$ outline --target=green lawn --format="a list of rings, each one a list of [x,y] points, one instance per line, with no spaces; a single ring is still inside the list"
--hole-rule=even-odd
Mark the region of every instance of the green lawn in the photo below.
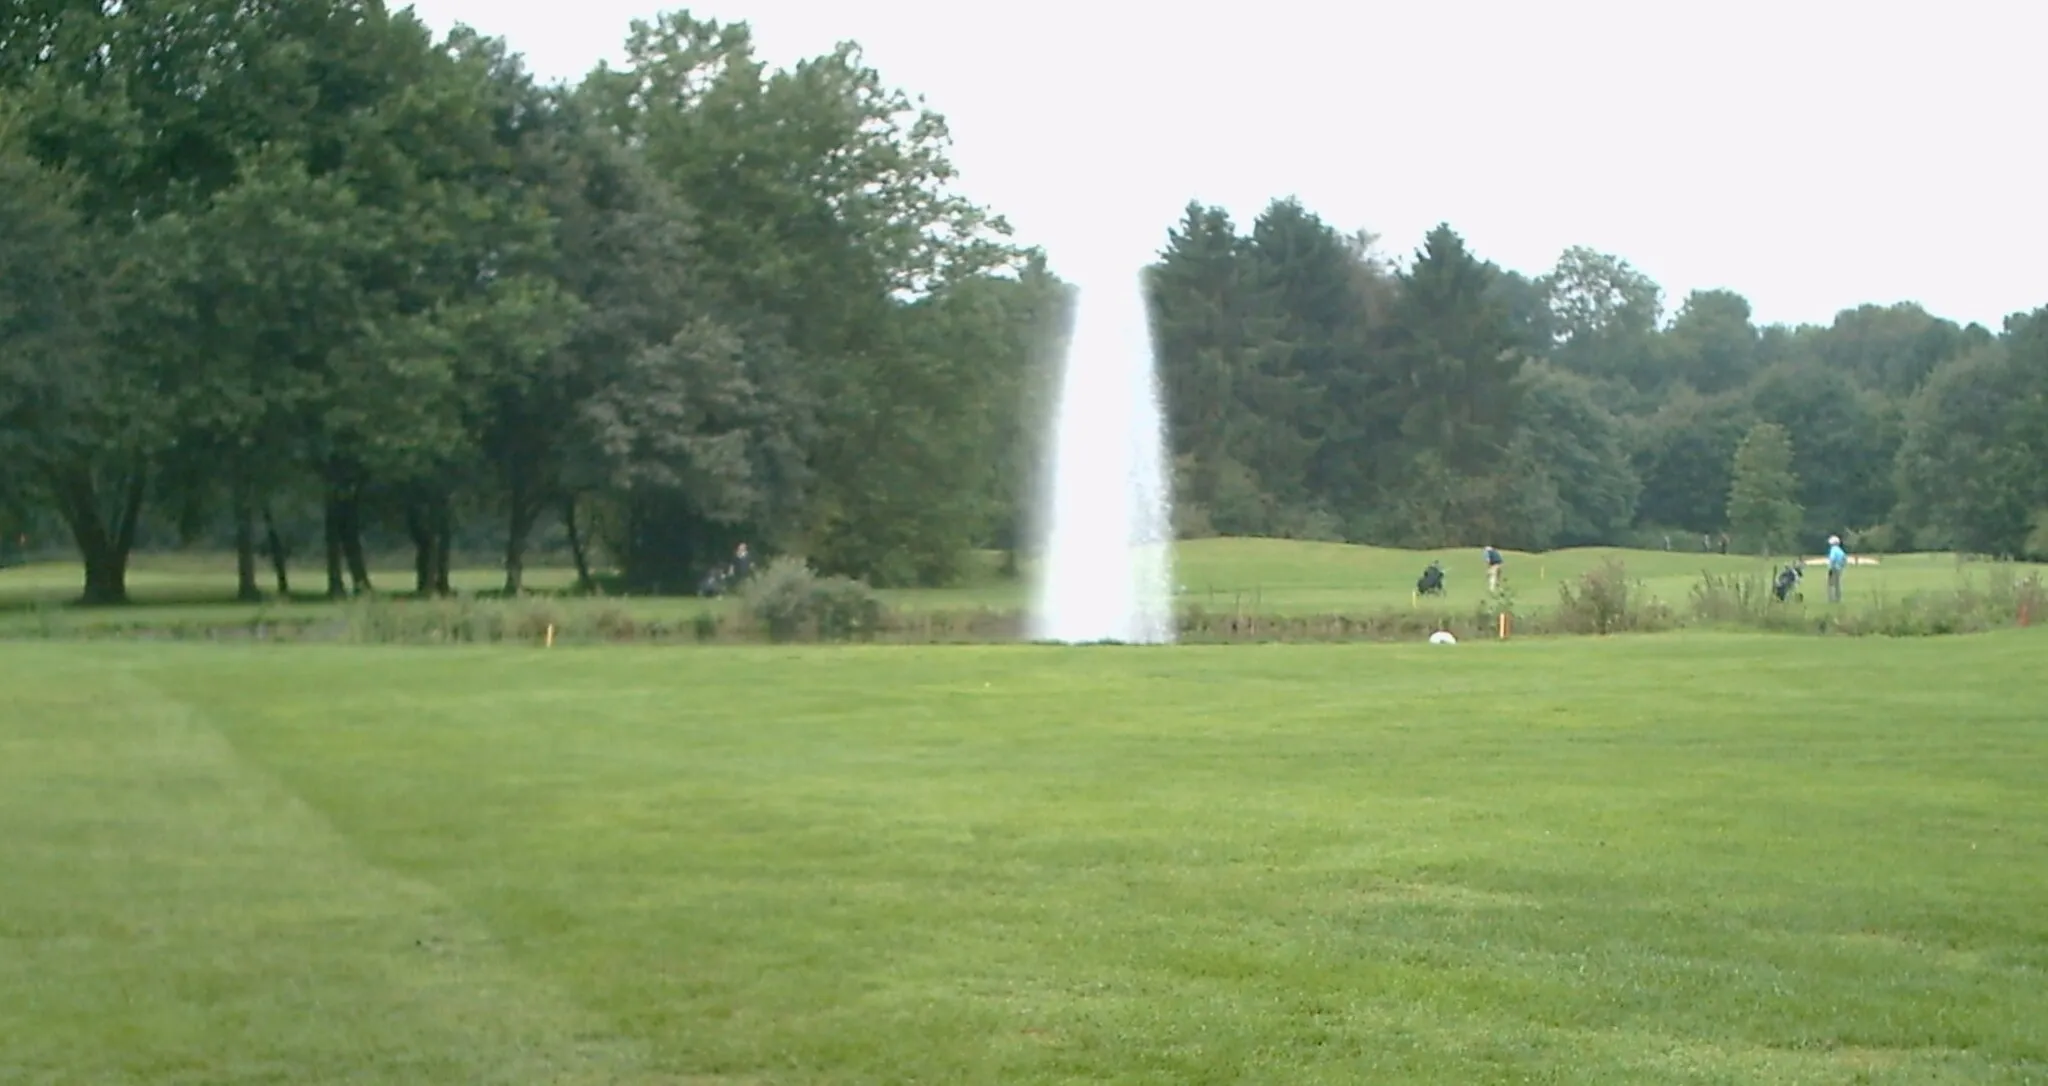
[[[1477,550],[1422,552],[1347,545],[1259,539],[1209,539],[1184,542],[1176,548],[1178,595],[1182,606],[1273,615],[1367,614],[1408,607],[1416,578],[1431,559],[1442,560],[1448,572],[1448,593],[1430,606],[1461,614],[1471,612],[1484,597],[1484,565]],[[1555,605],[1559,580],[1577,577],[1609,557],[1620,558],[1651,594],[1683,609],[1701,573],[1772,573],[1774,563],[1753,557],[1589,548],[1530,555],[1508,554],[1508,582],[1525,611]],[[131,577],[131,593],[148,607],[122,612],[99,611],[84,621],[99,625],[201,621],[255,613],[254,606],[233,604],[232,560],[219,556],[141,556]],[[1853,568],[1846,577],[1846,605],[1855,608],[1925,590],[1943,590],[1988,577],[1988,563],[1959,564],[1952,554],[1885,556],[1877,566]],[[889,603],[907,610],[975,609],[1017,610],[1028,605],[1028,582],[996,575],[994,556],[982,556],[961,587],[883,592]],[[42,620],[25,612],[31,605],[55,605],[76,597],[82,580],[76,565],[49,563],[0,570],[0,632]],[[613,600],[638,618],[677,621],[727,604],[684,597]],[[502,586],[502,573],[488,568],[461,569],[452,579],[459,592],[492,591]],[[535,590],[561,590],[574,582],[569,570],[540,569],[528,578]],[[320,614],[324,600],[262,604],[271,617]],[[372,577],[381,589],[403,591],[411,585],[409,571],[379,568]],[[1811,602],[1824,598],[1822,572],[1816,569],[1804,588]],[[297,583],[315,589],[321,582],[302,569]]]
[[[2048,1080],[2048,730],[2038,630],[1907,640],[1676,635],[1430,646],[448,649],[13,643],[0,656],[0,1083],[1444,1083],[2022,1083]]]

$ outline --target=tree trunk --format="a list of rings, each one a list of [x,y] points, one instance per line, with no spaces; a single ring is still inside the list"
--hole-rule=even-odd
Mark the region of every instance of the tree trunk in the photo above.
[[[420,595],[452,595],[450,572],[452,549],[452,510],[450,501],[444,494],[430,497],[416,497],[406,502],[404,512],[407,532],[415,551],[415,590]]]
[[[515,597],[524,593],[523,576],[523,557],[526,541],[517,524],[517,518],[515,514],[512,530],[508,535],[505,559],[505,579],[503,593],[509,597]]]
[[[84,565],[85,581],[80,602],[90,605],[108,605],[129,603],[124,583],[146,487],[147,477],[139,466],[128,474],[119,506],[110,520],[101,513],[99,490],[87,470],[74,468],[50,472],[50,481],[59,506],[59,512],[72,531]]]
[[[408,537],[414,547],[415,593],[422,596],[430,594],[433,582],[432,558],[433,543],[424,512],[419,503],[407,500],[404,510],[405,525]]]
[[[289,599],[288,557],[282,539],[276,528],[270,505],[266,502],[261,509],[265,535],[265,546],[273,566],[278,595],[282,599]]]
[[[532,529],[541,512],[541,503],[527,499],[521,487],[515,487],[509,503],[510,513],[505,560],[505,594],[512,597],[523,593],[524,556]]]
[[[123,605],[130,602],[125,589],[125,575],[128,556],[108,547],[86,548],[81,544],[84,562],[85,578],[83,591],[80,602],[88,606]]]
[[[238,600],[244,602],[260,601],[263,597],[257,581],[257,547],[254,503],[250,500],[245,487],[237,482],[234,497],[235,543],[237,556]]]
[[[352,592],[359,595],[373,591],[361,540],[361,484],[356,482],[340,483],[330,482],[324,512],[327,553],[328,595],[333,598],[340,598]]]
[[[443,494],[434,500],[434,594],[449,596],[455,595],[455,584],[449,580],[449,568],[455,559],[455,500]]]
[[[324,502],[323,517],[327,582],[327,595],[332,599],[344,598],[348,593],[343,571],[343,551],[341,525],[341,513],[338,500],[331,493]]]
[[[578,528],[577,511],[578,502],[573,495],[563,501],[562,514],[577,574],[578,590],[588,592],[594,587],[586,553]]]
[[[374,592],[362,544],[361,505],[360,486],[352,487],[342,498],[341,540],[343,555],[347,564],[352,591],[359,595]]]

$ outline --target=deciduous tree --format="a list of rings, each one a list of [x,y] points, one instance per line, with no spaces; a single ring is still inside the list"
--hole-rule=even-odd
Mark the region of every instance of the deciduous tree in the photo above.
[[[1738,448],[1732,464],[1727,516],[1731,532],[1744,545],[1755,548],[1761,553],[1781,553],[1794,546],[1804,514],[1796,498],[1799,484],[1793,469],[1793,446],[1785,428],[1769,421],[1753,424]]]

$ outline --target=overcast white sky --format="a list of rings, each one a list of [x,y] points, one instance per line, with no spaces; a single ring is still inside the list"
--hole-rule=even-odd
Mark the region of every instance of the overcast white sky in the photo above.
[[[1671,308],[1692,288],[1731,287],[1750,297],[1760,321],[1826,321],[1848,305],[1916,300],[1942,315],[1996,327],[2007,313],[2048,304],[2048,174],[2041,109],[2048,102],[2047,5],[2039,0],[1722,0],[1682,3],[1672,0],[1265,0],[1255,3],[1088,0],[712,0],[686,5],[647,0],[417,0],[411,5],[437,31],[461,22],[506,39],[542,78],[576,78],[601,59],[617,59],[631,19],[682,5],[702,16],[751,23],[765,59],[780,66],[855,39],[890,84],[923,96],[951,122],[962,191],[1009,217],[1024,240],[1045,246],[1057,270],[1147,259],[1190,198],[1227,206],[1244,226],[1271,197],[1294,194],[1341,229],[1370,229],[1395,253],[1410,252],[1434,223],[1448,220],[1483,257],[1534,275],[1569,245],[1586,244],[1624,257],[1663,284]]]

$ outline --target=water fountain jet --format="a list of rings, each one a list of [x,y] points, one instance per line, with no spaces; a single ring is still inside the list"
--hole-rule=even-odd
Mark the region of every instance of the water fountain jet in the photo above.
[[[1040,503],[1040,569],[1030,628],[1033,639],[1056,642],[1168,643],[1175,637],[1172,585],[1172,497],[1150,315],[1139,274],[1110,272],[1081,278],[1048,440],[1050,465]]]

